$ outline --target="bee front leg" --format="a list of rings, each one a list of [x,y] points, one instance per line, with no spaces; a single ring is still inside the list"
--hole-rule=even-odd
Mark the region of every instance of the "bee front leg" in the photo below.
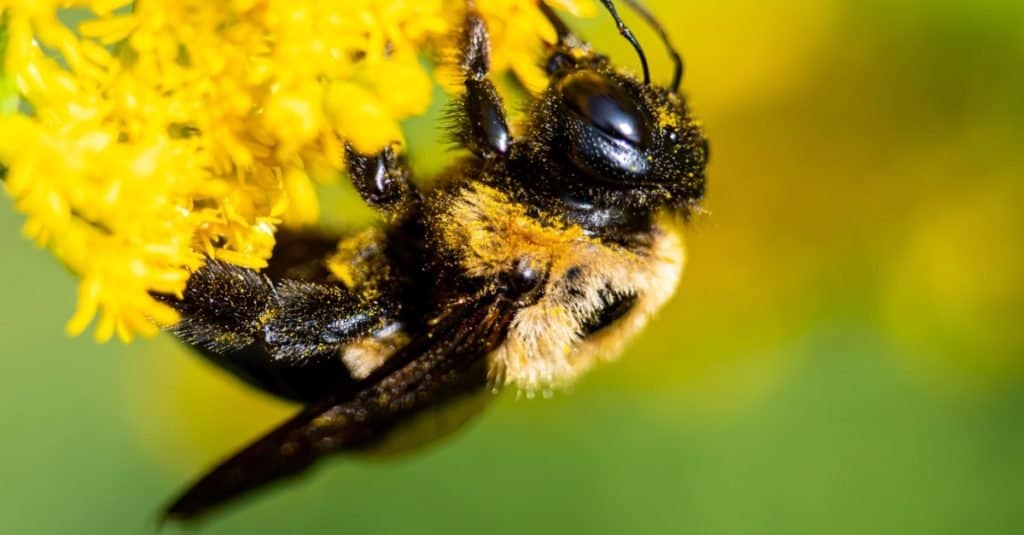
[[[458,108],[455,139],[478,157],[487,158],[501,156],[507,153],[512,142],[502,101],[488,75],[490,70],[490,45],[486,26],[478,14],[471,12],[467,15],[463,31],[462,52],[459,64],[464,80],[465,91],[457,103]]]
[[[350,145],[346,144],[346,164],[349,176],[356,190],[367,204],[388,216],[398,217],[419,200],[419,194],[411,180],[408,168],[399,159],[391,145],[374,155],[366,155],[359,153]]]

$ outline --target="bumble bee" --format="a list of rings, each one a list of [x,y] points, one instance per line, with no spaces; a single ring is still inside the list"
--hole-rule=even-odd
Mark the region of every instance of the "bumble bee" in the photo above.
[[[644,52],[609,0],[601,1],[642,61],[643,81],[622,72],[575,34],[543,1],[538,4],[558,34],[546,53],[547,88],[532,102],[515,136],[509,127],[502,101],[489,78],[489,40],[484,22],[471,8],[465,18],[458,61],[464,90],[453,106],[454,138],[470,154],[436,179],[430,189],[418,189],[393,146],[371,155],[346,147],[347,172],[364,201],[383,214],[383,224],[344,237],[282,232],[268,268],[260,272],[211,260],[191,275],[182,298],[164,297],[183,317],[171,331],[212,361],[267,392],[306,404],[297,415],[212,469],[168,507],[166,516],[188,519],[261,486],[304,471],[325,455],[343,451],[405,449],[449,432],[479,409],[492,391],[507,385],[530,393],[565,386],[595,363],[615,356],[673,294],[683,267],[684,251],[677,225],[702,200],[709,144],[678,91],[683,64],[657,21],[636,2],[629,2],[662,38],[674,61],[673,81],[666,87],[652,85]]]

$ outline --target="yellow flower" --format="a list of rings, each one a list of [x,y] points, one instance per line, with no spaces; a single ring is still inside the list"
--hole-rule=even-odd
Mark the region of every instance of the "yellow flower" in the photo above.
[[[4,187],[26,219],[24,234],[49,250],[80,279],[78,308],[66,327],[71,335],[82,333],[99,313],[95,336],[103,342],[116,334],[126,342],[135,334],[150,335],[178,320],[176,312],[152,294],[181,295],[189,274],[209,256],[256,269],[267,265],[278,225],[311,225],[318,221],[319,208],[313,181],[333,180],[343,169],[344,142],[369,153],[391,143],[404,143],[399,121],[426,112],[434,84],[425,64],[451,43],[464,13],[466,3],[447,0],[227,0],[215,3],[204,0],[0,0],[6,32],[0,94],[0,161],[8,168]],[[542,41],[555,38],[533,0],[476,0],[491,30],[494,69],[513,72],[534,91],[544,84],[536,62]],[[591,13],[593,6],[574,0],[556,0],[550,4],[578,15]],[[64,21],[85,9],[92,15],[72,26]],[[18,97],[20,108],[10,105],[12,93]]]

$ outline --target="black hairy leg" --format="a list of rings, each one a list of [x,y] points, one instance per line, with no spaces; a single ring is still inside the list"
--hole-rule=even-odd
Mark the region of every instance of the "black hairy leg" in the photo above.
[[[556,42],[547,44],[547,57],[545,68],[549,77],[559,71],[571,68],[580,57],[586,57],[591,54],[590,45],[573,32],[555,11],[545,2],[538,2],[538,8],[555,30],[557,38]]]
[[[419,194],[410,178],[411,174],[405,164],[400,160],[392,146],[385,147],[381,152],[373,155],[365,155],[357,152],[350,144],[346,144],[346,165],[349,176],[356,190],[367,204],[392,219],[396,219],[408,213],[411,207],[419,201]]]
[[[477,13],[471,11],[467,16],[464,24],[459,68],[464,79],[465,92],[461,96],[453,113],[455,140],[478,157],[490,158],[506,154],[512,142],[502,101],[493,84],[488,78],[490,67],[490,45],[485,23]]]
[[[365,302],[340,285],[306,282],[286,279],[275,281],[254,271],[211,259],[191,276],[181,300],[165,298],[183,317],[171,330],[183,341],[201,350],[208,359],[255,385],[274,394],[301,401],[316,397],[350,379],[347,369],[339,358],[339,349],[356,338],[369,335],[386,324],[393,313],[392,308],[382,302]]]
[[[186,519],[193,518],[222,503],[268,484],[303,472],[323,456],[334,452],[370,448],[384,440],[402,424],[425,412],[445,405],[454,400],[483,392],[487,384],[487,356],[505,340],[510,325],[517,311],[536,302],[546,281],[546,273],[538,273],[524,262],[506,280],[494,281],[474,296],[447,303],[423,331],[363,380],[335,391],[312,403],[293,418],[214,468],[181,495],[166,511],[166,517]]]

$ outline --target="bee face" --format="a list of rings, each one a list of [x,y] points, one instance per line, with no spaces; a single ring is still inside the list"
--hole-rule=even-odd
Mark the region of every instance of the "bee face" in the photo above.
[[[651,117],[641,109],[636,98],[629,94],[614,80],[592,69],[581,69],[564,75],[555,84],[553,90],[561,107],[565,140],[569,143],[566,155],[572,164],[595,180],[616,185],[641,184],[649,180],[653,166],[651,159],[647,158],[647,152],[651,149],[654,135]]]
[[[618,194],[624,189],[648,196],[651,202],[674,200],[680,202],[699,200],[704,194],[704,172],[707,161],[706,139],[689,113],[682,99],[665,88],[645,85],[633,78],[610,69],[604,60],[560,70],[554,74],[546,99],[550,102],[549,115],[536,118],[553,125],[552,157],[577,172],[569,175]]]
[[[605,56],[593,52],[568,38],[554,47],[547,63],[550,82],[531,110],[527,126],[525,168],[544,170],[543,179],[528,185],[548,195],[559,198],[568,208],[587,212],[592,220],[613,212],[629,219],[646,219],[655,211],[665,209],[684,211],[704,197],[705,171],[709,155],[707,139],[682,98],[672,86],[659,86],[638,79],[615,68]]]

